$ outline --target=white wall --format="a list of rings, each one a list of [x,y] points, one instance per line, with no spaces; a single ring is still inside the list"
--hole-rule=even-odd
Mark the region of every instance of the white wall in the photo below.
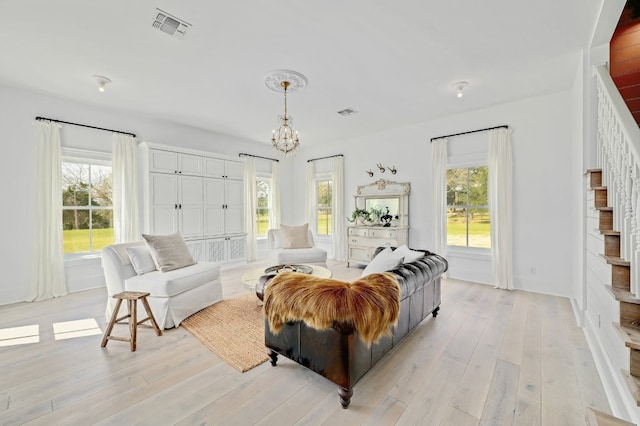
[[[0,305],[25,300],[31,275],[31,261],[33,249],[34,195],[35,169],[34,132],[32,124],[36,116],[41,116],[135,133],[140,140],[184,147],[234,156],[241,152],[272,157],[273,153],[268,144],[259,144],[193,128],[148,118],[140,115],[89,106],[10,87],[0,85],[0,144],[3,154],[0,158],[0,192],[5,200],[0,228],[3,243],[0,247],[1,266],[3,273],[0,288]],[[67,285],[69,292],[103,285],[104,281],[98,258],[73,262],[66,265]],[[111,152],[111,139],[108,133],[64,125],[61,133],[63,146],[107,152]],[[286,182],[292,171],[290,164],[286,161],[281,163],[281,174]],[[73,146],[69,145],[69,139],[73,140]]]
[[[514,275],[516,288],[543,293],[567,296],[572,294],[571,252],[575,235],[572,214],[572,157],[574,153],[572,145],[574,135],[572,91],[568,91],[522,100],[502,105],[353,139],[314,147],[303,147],[297,156],[300,160],[341,153],[345,155],[345,210],[350,211],[356,186],[372,182],[382,177],[390,180],[411,182],[410,217],[410,246],[427,249],[433,247],[430,176],[431,153],[430,138],[453,133],[505,124],[511,128],[514,157]],[[298,161],[294,166],[294,183],[296,222],[303,222],[302,208],[304,201],[304,161]],[[457,259],[451,265],[451,275],[461,277],[470,272],[476,271],[474,279],[489,271],[486,261]],[[376,173],[371,179],[364,172],[379,162],[388,165],[395,165],[398,170],[396,175]],[[357,115],[351,118],[357,126]]]
[[[304,221],[303,213],[306,159],[340,153],[345,155],[345,203],[349,212],[355,187],[381,178],[411,182],[411,247],[430,249],[433,240],[430,177],[431,150],[429,139],[435,136],[508,123],[512,131],[515,170],[514,221],[515,284],[518,288],[552,294],[567,295],[571,293],[570,251],[572,247],[571,180],[572,95],[569,91],[533,98],[345,141],[324,144],[317,147],[303,146],[296,156],[281,161],[283,223],[300,223]],[[0,289],[0,304],[23,301],[29,283],[32,242],[34,166],[33,134],[32,123],[35,116],[44,116],[133,132],[142,140],[232,155],[242,152],[273,157],[274,153],[268,146],[131,114],[88,106],[0,85],[0,127],[3,131],[0,187],[9,201],[2,227],[3,243],[0,254],[3,260],[4,282]],[[74,290],[100,285],[101,273],[95,262],[68,271],[69,289]],[[487,272],[487,263],[482,261],[475,265],[463,259],[452,260],[452,274],[476,273],[468,279],[483,281],[482,265]],[[378,173],[371,179],[364,171],[374,168],[378,162],[398,168],[396,175]],[[79,148],[110,151],[110,146],[87,139]],[[357,126],[357,115],[352,118]]]

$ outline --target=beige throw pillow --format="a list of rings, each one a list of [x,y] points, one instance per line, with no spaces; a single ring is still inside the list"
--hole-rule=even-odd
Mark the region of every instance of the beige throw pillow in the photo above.
[[[293,226],[281,225],[282,247],[288,249],[308,248],[312,247],[309,241],[308,234],[308,222],[303,225],[297,226]]]
[[[148,235],[142,234],[149,248],[152,257],[158,269],[162,272],[166,272],[195,264],[194,260],[179,232],[167,235]]]

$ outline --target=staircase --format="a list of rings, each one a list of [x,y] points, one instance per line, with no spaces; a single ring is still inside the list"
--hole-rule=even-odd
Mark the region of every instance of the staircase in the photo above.
[[[595,138],[594,162],[598,168],[588,170],[585,240],[585,292],[584,296],[586,329],[594,342],[593,351],[597,356],[602,378],[616,412],[637,421],[640,417],[640,336],[640,129],[605,66],[594,67],[597,102],[597,131]]]
[[[630,362],[629,369],[621,372],[638,406],[640,406],[640,299],[635,297],[631,290],[631,264],[620,257],[620,232],[613,229],[614,208],[608,205],[608,188],[602,184],[602,169],[591,169],[586,171],[589,175],[590,190],[594,192],[594,206],[599,214],[599,226],[598,230],[604,238],[604,248],[602,256],[611,269],[611,285],[605,286],[610,294],[619,304],[619,322],[612,324],[630,351]]]

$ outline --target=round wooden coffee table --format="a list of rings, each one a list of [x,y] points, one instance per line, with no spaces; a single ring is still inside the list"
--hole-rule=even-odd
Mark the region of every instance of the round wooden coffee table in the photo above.
[[[248,292],[255,292],[255,287],[259,278],[263,275],[265,275],[265,268],[260,268],[249,271],[244,274],[240,278]],[[303,266],[311,267],[312,271],[310,275],[312,275],[321,278],[331,278],[332,274],[330,270],[324,267],[315,265],[308,265],[304,264]]]

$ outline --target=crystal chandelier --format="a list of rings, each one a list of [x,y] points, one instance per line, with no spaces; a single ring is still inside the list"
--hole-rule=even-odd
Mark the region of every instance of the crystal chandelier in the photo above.
[[[272,138],[272,144],[275,149],[282,152],[286,156],[293,154],[299,145],[299,139],[297,131],[294,131],[291,126],[292,122],[292,118],[288,115],[287,104],[287,90],[291,83],[287,81],[281,81],[281,85],[284,91],[284,115],[279,115],[278,120],[280,125],[277,131],[273,129]]]
[[[265,85],[272,90],[279,92],[284,92],[284,114],[278,117],[278,128],[272,131],[272,135],[271,140],[273,148],[286,156],[293,155],[299,146],[300,143],[298,133],[292,128],[293,118],[288,114],[287,97],[288,93],[304,88],[307,84],[307,80],[305,76],[297,72],[289,70],[275,70],[265,77]]]

